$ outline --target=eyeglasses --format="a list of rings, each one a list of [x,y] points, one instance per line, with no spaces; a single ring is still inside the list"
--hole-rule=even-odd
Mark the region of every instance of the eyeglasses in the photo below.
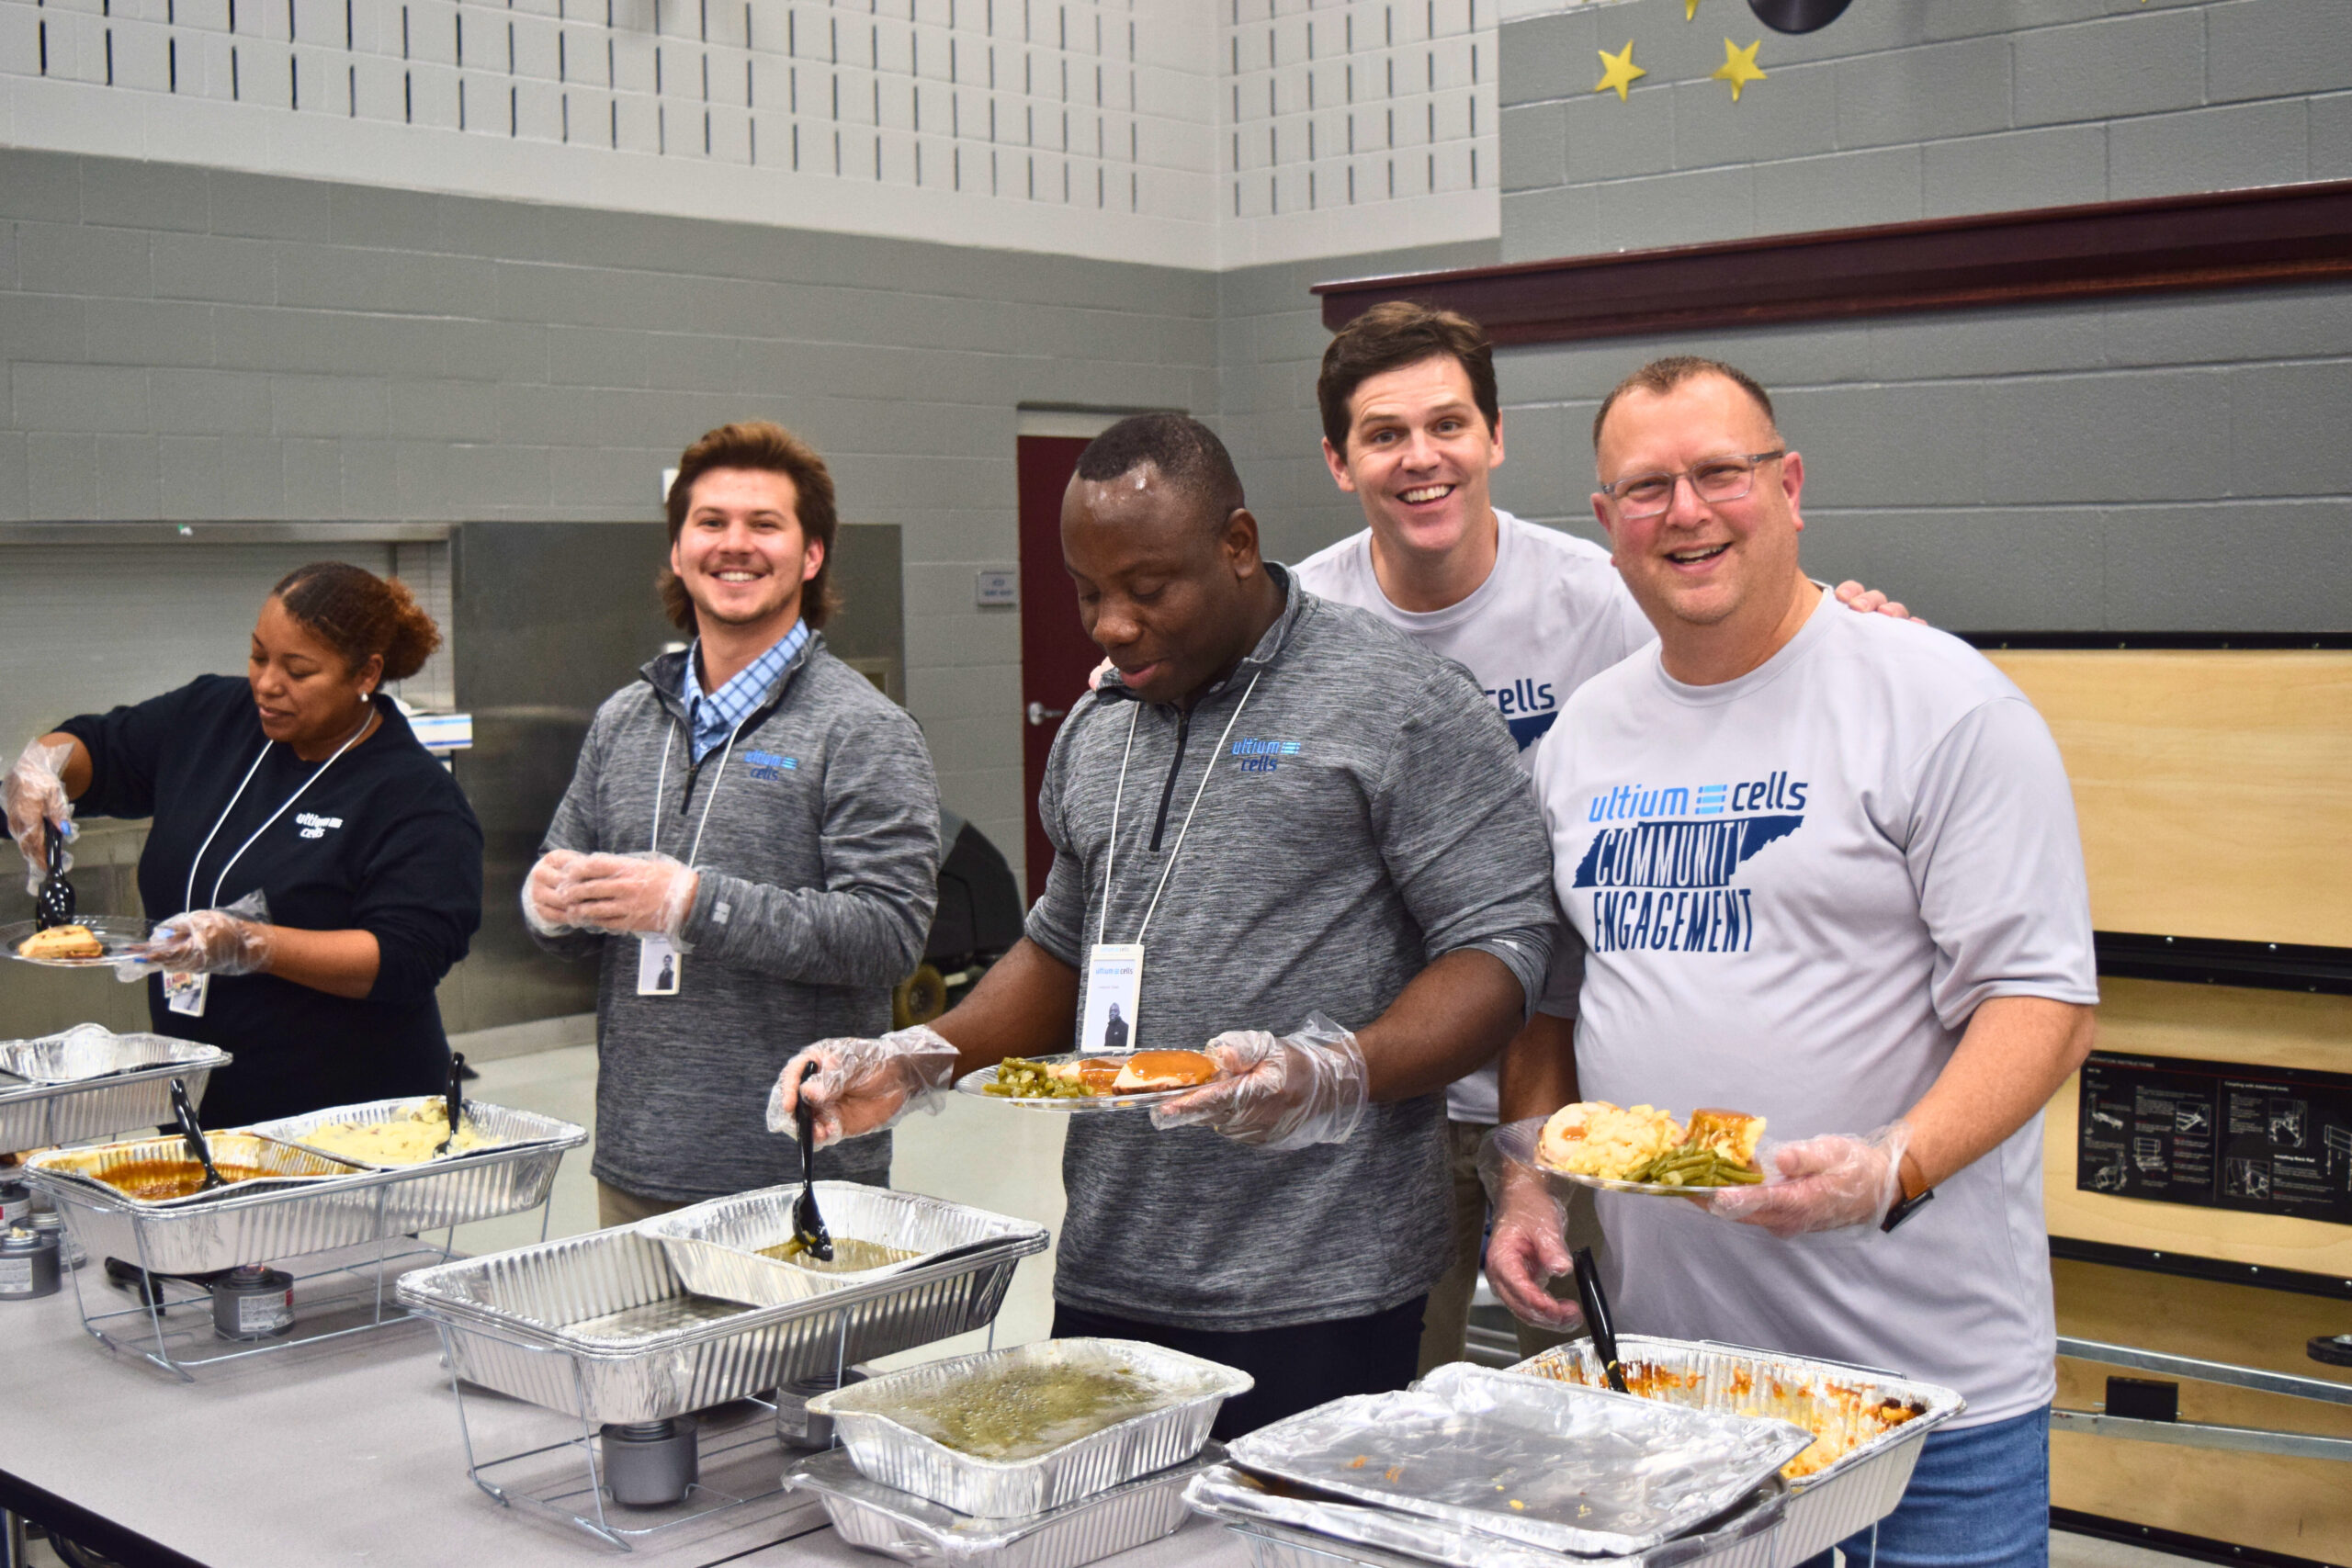
[[[1786,448],[1759,453],[1729,455],[1705,459],[1683,471],[1641,473],[1601,486],[1601,492],[1611,498],[1621,518],[1641,520],[1663,514],[1671,507],[1677,483],[1688,478],[1697,498],[1712,503],[1740,500],[1750,493],[1758,466],[1786,456]]]

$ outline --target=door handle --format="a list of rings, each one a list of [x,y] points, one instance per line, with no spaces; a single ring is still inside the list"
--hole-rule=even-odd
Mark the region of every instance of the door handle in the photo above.
[[[1065,708],[1047,708],[1040,702],[1033,700],[1026,705],[1026,721],[1031,726],[1042,726],[1049,720],[1065,716],[1069,710]]]

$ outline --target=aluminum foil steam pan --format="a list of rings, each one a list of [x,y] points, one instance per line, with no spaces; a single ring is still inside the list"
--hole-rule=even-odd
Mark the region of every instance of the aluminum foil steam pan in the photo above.
[[[758,1254],[792,1238],[792,1211],[800,1188],[796,1183],[707,1201],[646,1221],[641,1230],[660,1243],[690,1292],[754,1305],[785,1305],[920,1268],[921,1257],[877,1269],[827,1273]],[[837,1240],[851,1238],[924,1255],[961,1247],[1001,1241],[1002,1257],[1016,1258],[1043,1251],[1050,1241],[1046,1227],[932,1197],[847,1181],[820,1181],[813,1184],[828,1232]]]
[[[186,1078],[191,1097],[199,1101],[211,1072],[232,1061],[230,1055],[213,1046],[150,1033],[117,1033],[87,1022],[54,1035],[0,1043],[0,1154],[46,1147],[141,1130],[171,1121],[168,1083],[175,1077]]]
[[[1873,1524],[1898,1506],[1928,1433],[1962,1412],[1966,1402],[1955,1390],[1844,1365],[1746,1348],[1627,1335],[1619,1337],[1621,1368],[1635,1394],[1691,1408],[1779,1419],[1804,1427],[1817,1439],[1789,1466],[1793,1500],[1783,1533],[1783,1544],[1796,1543],[1787,1561],[1799,1562]],[[1604,1380],[1589,1343],[1578,1341],[1548,1349],[1510,1370],[1600,1388]],[[1890,1426],[1881,1412],[1889,1406],[1917,1412],[1906,1420]]]
[[[1737,1505],[1812,1441],[1808,1434],[1783,1422],[1741,1418],[1458,1363],[1440,1368],[1408,1393],[1347,1396],[1249,1434],[1229,1446],[1234,1464],[1278,1480],[1541,1548],[1586,1555],[1630,1556],[1657,1547]]]
[[[1127,1481],[1182,1462],[1200,1451],[1224,1401],[1254,1386],[1247,1373],[1160,1347],[1116,1339],[1062,1338],[934,1362],[834,1391],[808,1401],[811,1416],[828,1416],[860,1472],[869,1478],[968,1515],[1000,1518],[1043,1514]],[[926,1406],[979,1377],[1019,1377],[1064,1368],[1125,1374],[1148,1386],[1158,1404],[1036,1456],[1017,1460],[987,1460],[952,1449],[917,1429]]]
[[[493,1145],[409,1166],[371,1165],[318,1148],[309,1152],[393,1178],[385,1195],[388,1234],[441,1229],[529,1210],[546,1200],[565,1152],[587,1142],[586,1129],[556,1118],[468,1100],[462,1112]],[[413,1096],[327,1109],[254,1125],[251,1132],[303,1148],[305,1134],[330,1123],[374,1124],[404,1117],[426,1100]]]
[[[831,1375],[843,1366],[985,1327],[1000,1310],[1018,1259],[968,1256],[783,1306],[750,1307],[690,1293],[660,1243],[629,1225],[412,1271],[395,1288],[402,1304],[439,1324],[453,1369],[464,1380],[559,1412],[612,1424],[660,1420],[810,1378]]]
[[[1185,1501],[1198,1512],[1227,1524],[1251,1541],[1254,1562],[1312,1566],[1333,1561],[1376,1565],[1436,1563],[1453,1568],[1564,1568],[1560,1554],[1397,1511],[1274,1491],[1229,1465],[1205,1469],[1186,1485]],[[1790,1504],[1786,1484],[1776,1477],[1698,1529],[1634,1556],[1600,1560],[1613,1568],[1773,1568],[1784,1562],[1778,1529]]]
[[[804,1460],[786,1472],[786,1483],[820,1496],[839,1535],[853,1546],[913,1563],[987,1562],[993,1568],[1076,1568],[1160,1539],[1181,1528],[1189,1516],[1183,1491],[1189,1479],[1223,1460],[1223,1448],[1212,1443],[1194,1458],[1044,1514],[1014,1518],[983,1518],[967,1516],[863,1476],[847,1452],[837,1449]]]
[[[251,1134],[226,1133],[207,1135],[214,1162],[256,1167],[272,1177],[304,1179],[298,1184],[241,1182],[211,1192],[154,1201],[133,1199],[102,1181],[107,1170],[147,1161],[182,1162],[190,1157],[179,1136],[153,1137],[82,1148],[49,1150],[27,1162],[27,1181],[50,1197],[89,1257],[119,1257],[155,1271],[183,1273],[230,1268],[375,1240],[379,1229],[374,1195],[356,1199],[339,1179],[357,1175],[352,1168]]]

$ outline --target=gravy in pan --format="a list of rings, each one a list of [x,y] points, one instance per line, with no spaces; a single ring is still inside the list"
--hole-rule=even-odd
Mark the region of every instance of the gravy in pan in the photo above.
[[[797,1236],[776,1246],[761,1249],[758,1255],[791,1263],[799,1268],[823,1272],[858,1272],[888,1267],[921,1256],[917,1250],[894,1247],[855,1238],[838,1237],[833,1240],[833,1259],[828,1263],[808,1254]]]
[[[127,1163],[96,1174],[96,1179],[136,1201],[155,1201],[191,1195],[202,1188],[205,1179],[204,1168],[191,1160],[155,1160]],[[232,1184],[255,1179],[267,1173],[259,1168],[216,1160],[215,1164],[225,1182]]]

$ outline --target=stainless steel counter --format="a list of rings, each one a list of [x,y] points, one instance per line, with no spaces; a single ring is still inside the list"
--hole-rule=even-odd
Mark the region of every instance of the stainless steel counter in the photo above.
[[[842,1543],[816,1509],[787,1494],[646,1539],[627,1554],[530,1514],[504,1509],[468,1481],[452,1393],[432,1327],[417,1325],[205,1369],[192,1386],[172,1382],[145,1364],[110,1354],[83,1332],[70,1286],[53,1298],[0,1303],[0,1505],[62,1527],[135,1568],[320,1568],[497,1563],[502,1568],[625,1564],[657,1568],[885,1562]],[[485,1456],[564,1437],[564,1421],[548,1412],[469,1392],[468,1410]],[[1224,1530],[1196,1518],[1174,1537],[1107,1561],[1122,1568],[1245,1564],[1248,1551]],[[783,1450],[763,1442],[755,1459],[726,1472],[749,1485],[773,1485]],[[108,1291],[94,1266],[85,1266],[85,1289]]]

